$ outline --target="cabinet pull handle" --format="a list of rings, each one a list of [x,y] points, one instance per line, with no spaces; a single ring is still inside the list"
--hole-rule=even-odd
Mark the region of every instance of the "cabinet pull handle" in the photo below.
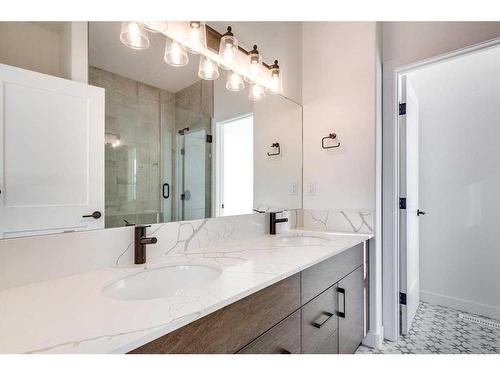
[[[314,322],[311,323],[311,325],[319,329],[330,319],[334,316],[334,314],[329,312],[322,312],[321,316],[322,315],[325,315],[327,317],[324,321],[320,323]]]
[[[344,288],[338,287],[337,290],[337,292],[343,296],[343,301],[342,305],[343,305],[342,311],[337,311],[338,316],[341,318],[345,318],[346,308],[346,293]]]

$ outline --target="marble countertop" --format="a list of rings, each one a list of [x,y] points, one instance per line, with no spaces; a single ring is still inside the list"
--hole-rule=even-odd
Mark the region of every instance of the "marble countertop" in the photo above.
[[[230,248],[214,247],[195,252],[166,257],[142,266],[128,267],[111,267],[8,289],[0,290],[0,353],[125,353],[249,295],[341,252],[372,237],[371,235],[326,233],[294,230],[275,236],[265,235],[237,244],[232,243]],[[102,294],[103,288],[118,279],[149,268],[190,263],[196,265],[207,265],[221,270],[221,275],[214,281],[201,287],[186,289],[169,297],[146,300],[120,300],[107,297]],[[318,245],[303,246],[279,240],[285,236],[312,234],[330,240]]]

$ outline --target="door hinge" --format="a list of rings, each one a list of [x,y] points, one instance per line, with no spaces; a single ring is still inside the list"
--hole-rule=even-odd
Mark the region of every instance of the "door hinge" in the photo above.
[[[212,135],[207,134],[206,137],[206,142],[208,143],[212,143]]]
[[[181,201],[182,200],[185,200],[186,197],[184,193],[183,192],[180,196]]]
[[[402,209],[406,209],[406,198],[399,198],[399,208]]]
[[[400,292],[399,295],[399,303],[403,305],[406,305],[407,303],[407,297],[406,293],[404,293]]]
[[[184,155],[185,154],[185,150],[183,147],[180,151],[181,155]]]
[[[399,103],[399,115],[406,115],[407,111],[406,110],[406,103]]]

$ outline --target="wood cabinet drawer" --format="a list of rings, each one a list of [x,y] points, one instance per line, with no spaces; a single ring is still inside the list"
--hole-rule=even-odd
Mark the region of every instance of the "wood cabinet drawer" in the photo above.
[[[339,340],[338,335],[338,331],[335,331],[333,335],[331,335],[322,343],[321,343],[315,347],[313,352],[309,353],[310,354],[338,354],[338,342]]]
[[[185,353],[191,354],[204,353],[235,353],[279,322],[300,308],[300,275],[296,274],[198,320],[193,322],[132,351],[133,354],[176,353],[180,354]]]
[[[325,347],[328,339],[335,334],[337,330],[338,318],[336,314],[336,307],[337,299],[335,286],[328,289],[302,307],[302,349],[303,353],[316,353],[328,350]]]
[[[301,318],[300,309],[281,322],[248,345],[238,352],[240,354],[301,354],[301,348],[300,339],[301,341],[300,330]]]
[[[301,272],[302,292],[302,304],[305,304],[317,295],[331,286],[348,274],[364,263],[364,244],[362,243],[347,250]]]

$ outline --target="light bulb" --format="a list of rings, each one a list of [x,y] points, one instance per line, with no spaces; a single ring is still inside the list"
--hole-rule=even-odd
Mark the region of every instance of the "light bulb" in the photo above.
[[[255,83],[250,85],[248,98],[252,101],[256,102],[264,99],[266,95],[265,92],[264,88],[260,85]]]
[[[123,44],[130,48],[139,50],[146,49],[150,46],[150,44],[147,33],[137,22],[133,21],[126,21],[121,23],[121,28],[120,39]]]
[[[145,29],[150,32],[155,33],[161,33],[166,32],[168,28],[167,23],[166,21],[141,21],[139,24]]]
[[[230,70],[227,74],[226,83],[226,88],[230,91],[235,91],[235,92],[243,90],[245,88],[245,84],[243,79],[241,75],[235,72],[231,71]]]
[[[214,80],[218,78],[219,76],[219,70],[217,64],[213,61],[207,57],[201,54],[200,59],[199,66],[198,75],[201,79],[208,80]]]
[[[275,94],[279,94],[281,91],[281,83],[282,85],[281,78],[280,69],[278,64],[278,60],[275,60],[273,66],[272,64],[269,68],[270,73],[269,84],[269,89],[270,93]]]
[[[236,63],[236,59],[238,48],[238,42],[231,31],[231,27],[228,27],[226,33],[222,36],[220,40],[219,53],[219,65],[222,69],[229,70],[234,69]]]
[[[196,54],[201,53],[206,47],[206,42],[205,23],[197,21],[193,21],[189,23],[189,34],[187,39],[183,42],[183,46],[190,52]]]
[[[258,81],[260,73],[262,59],[257,49],[257,45],[254,45],[252,50],[249,53],[249,64],[247,72],[247,75],[245,76],[245,80],[250,83],[255,83]]]
[[[185,50],[177,41],[167,38],[166,41],[166,45],[165,50],[164,59],[166,63],[172,66],[179,67],[187,65],[189,61],[187,53]]]

